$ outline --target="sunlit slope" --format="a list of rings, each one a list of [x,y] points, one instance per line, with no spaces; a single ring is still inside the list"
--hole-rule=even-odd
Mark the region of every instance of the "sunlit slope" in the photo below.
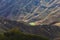
[[[56,23],[53,25],[60,26],[60,23]]]
[[[57,23],[60,22],[60,11],[56,12],[58,13],[52,14],[48,17],[47,18],[43,23],[49,24],[55,22]]]

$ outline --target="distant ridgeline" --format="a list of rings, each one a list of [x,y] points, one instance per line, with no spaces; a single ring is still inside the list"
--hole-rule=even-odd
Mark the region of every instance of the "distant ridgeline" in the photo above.
[[[44,13],[41,13],[41,18],[44,18],[46,15],[47,17],[47,15],[49,11],[46,11],[49,10],[50,10],[56,7],[57,5],[59,7],[60,6],[59,2],[60,0],[0,0],[0,16],[2,16],[12,20],[19,20],[23,18],[25,16],[32,13],[35,14],[31,16],[36,16],[37,14],[35,13],[39,13],[38,14],[43,11],[44,11],[44,9],[48,8]],[[48,4],[50,4],[52,3],[54,5],[48,6]],[[29,18],[31,18],[30,16]],[[35,19],[37,19],[36,17]],[[32,18],[31,20],[33,20]],[[58,2],[58,3],[57,4],[57,2]],[[40,6],[40,7],[39,8],[39,6]],[[39,18],[38,17],[38,19],[39,19]]]

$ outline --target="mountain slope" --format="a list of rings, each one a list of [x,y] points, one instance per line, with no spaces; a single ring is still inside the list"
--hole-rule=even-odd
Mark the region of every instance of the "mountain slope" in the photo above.
[[[56,23],[60,22],[60,12],[58,11],[57,13],[53,14],[52,14],[48,17],[47,18],[43,23],[48,24],[52,24],[50,23],[56,22]]]
[[[34,26],[30,26],[29,24],[22,22],[11,21],[3,18],[0,18],[0,32],[5,32],[11,29],[16,27],[19,28],[21,32],[30,34],[34,34],[44,36],[50,38],[51,40],[55,37],[56,37],[57,34],[60,33],[60,27],[51,25],[42,25]]]
[[[11,20],[20,20],[20,18],[22,18],[28,14],[30,14],[29,16],[33,13],[34,13],[34,15],[32,15],[32,17],[37,15],[36,14],[41,14],[38,18],[34,18],[34,19],[38,19],[39,20],[42,19],[47,16],[50,12],[53,12],[51,10],[54,9],[57,6],[57,8],[60,7],[60,5],[59,2],[60,0],[0,0],[0,16],[2,16],[5,17]],[[49,6],[50,4],[53,4],[51,6]],[[47,9],[44,13],[44,10]],[[34,21],[33,19],[30,19]],[[42,11],[43,13],[41,13]],[[21,17],[21,15],[23,16]],[[48,4],[49,3],[49,5]],[[36,9],[38,9],[36,10]],[[57,2],[58,1],[58,2]],[[48,9],[47,8],[48,8]],[[35,14],[36,13],[36,14]],[[30,17],[29,17],[30,18]]]

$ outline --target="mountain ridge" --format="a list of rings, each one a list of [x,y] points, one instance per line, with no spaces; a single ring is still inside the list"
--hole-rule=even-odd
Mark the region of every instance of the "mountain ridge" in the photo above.
[[[11,29],[16,27],[20,29],[21,32],[31,34],[41,35],[47,37],[51,39],[52,37],[52,40],[55,36],[56,38],[57,33],[60,33],[60,27],[51,25],[44,25],[32,26],[29,25],[24,23],[25,22],[18,22],[9,20],[2,18],[0,20],[0,29],[3,29],[1,30],[0,31],[1,32],[5,32]]]

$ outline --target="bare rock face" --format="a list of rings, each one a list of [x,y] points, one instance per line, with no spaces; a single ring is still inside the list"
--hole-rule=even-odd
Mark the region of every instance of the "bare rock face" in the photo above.
[[[43,19],[44,17],[51,13],[49,13],[53,11],[53,9],[56,10],[58,7],[60,7],[60,5],[59,2],[60,0],[47,0],[46,2],[45,0],[0,0],[0,16],[2,16],[7,18],[11,20],[20,20],[23,19],[23,17],[27,15],[30,16],[33,13],[34,15],[33,15],[27,19],[28,19],[30,18],[33,17],[33,19],[30,20],[30,21],[32,20],[35,21],[35,20],[33,20],[33,19],[40,20],[40,19]],[[42,14],[39,16],[40,17],[34,18],[34,16],[36,16],[37,14]],[[49,5],[51,5],[50,7]],[[27,14],[30,14],[30,15]],[[57,8],[56,7],[57,6]],[[51,19],[49,18],[49,19]],[[55,8],[55,9],[54,8]]]
[[[48,17],[43,23],[48,24],[55,23],[53,22],[57,23],[60,22],[60,12],[53,14]]]

